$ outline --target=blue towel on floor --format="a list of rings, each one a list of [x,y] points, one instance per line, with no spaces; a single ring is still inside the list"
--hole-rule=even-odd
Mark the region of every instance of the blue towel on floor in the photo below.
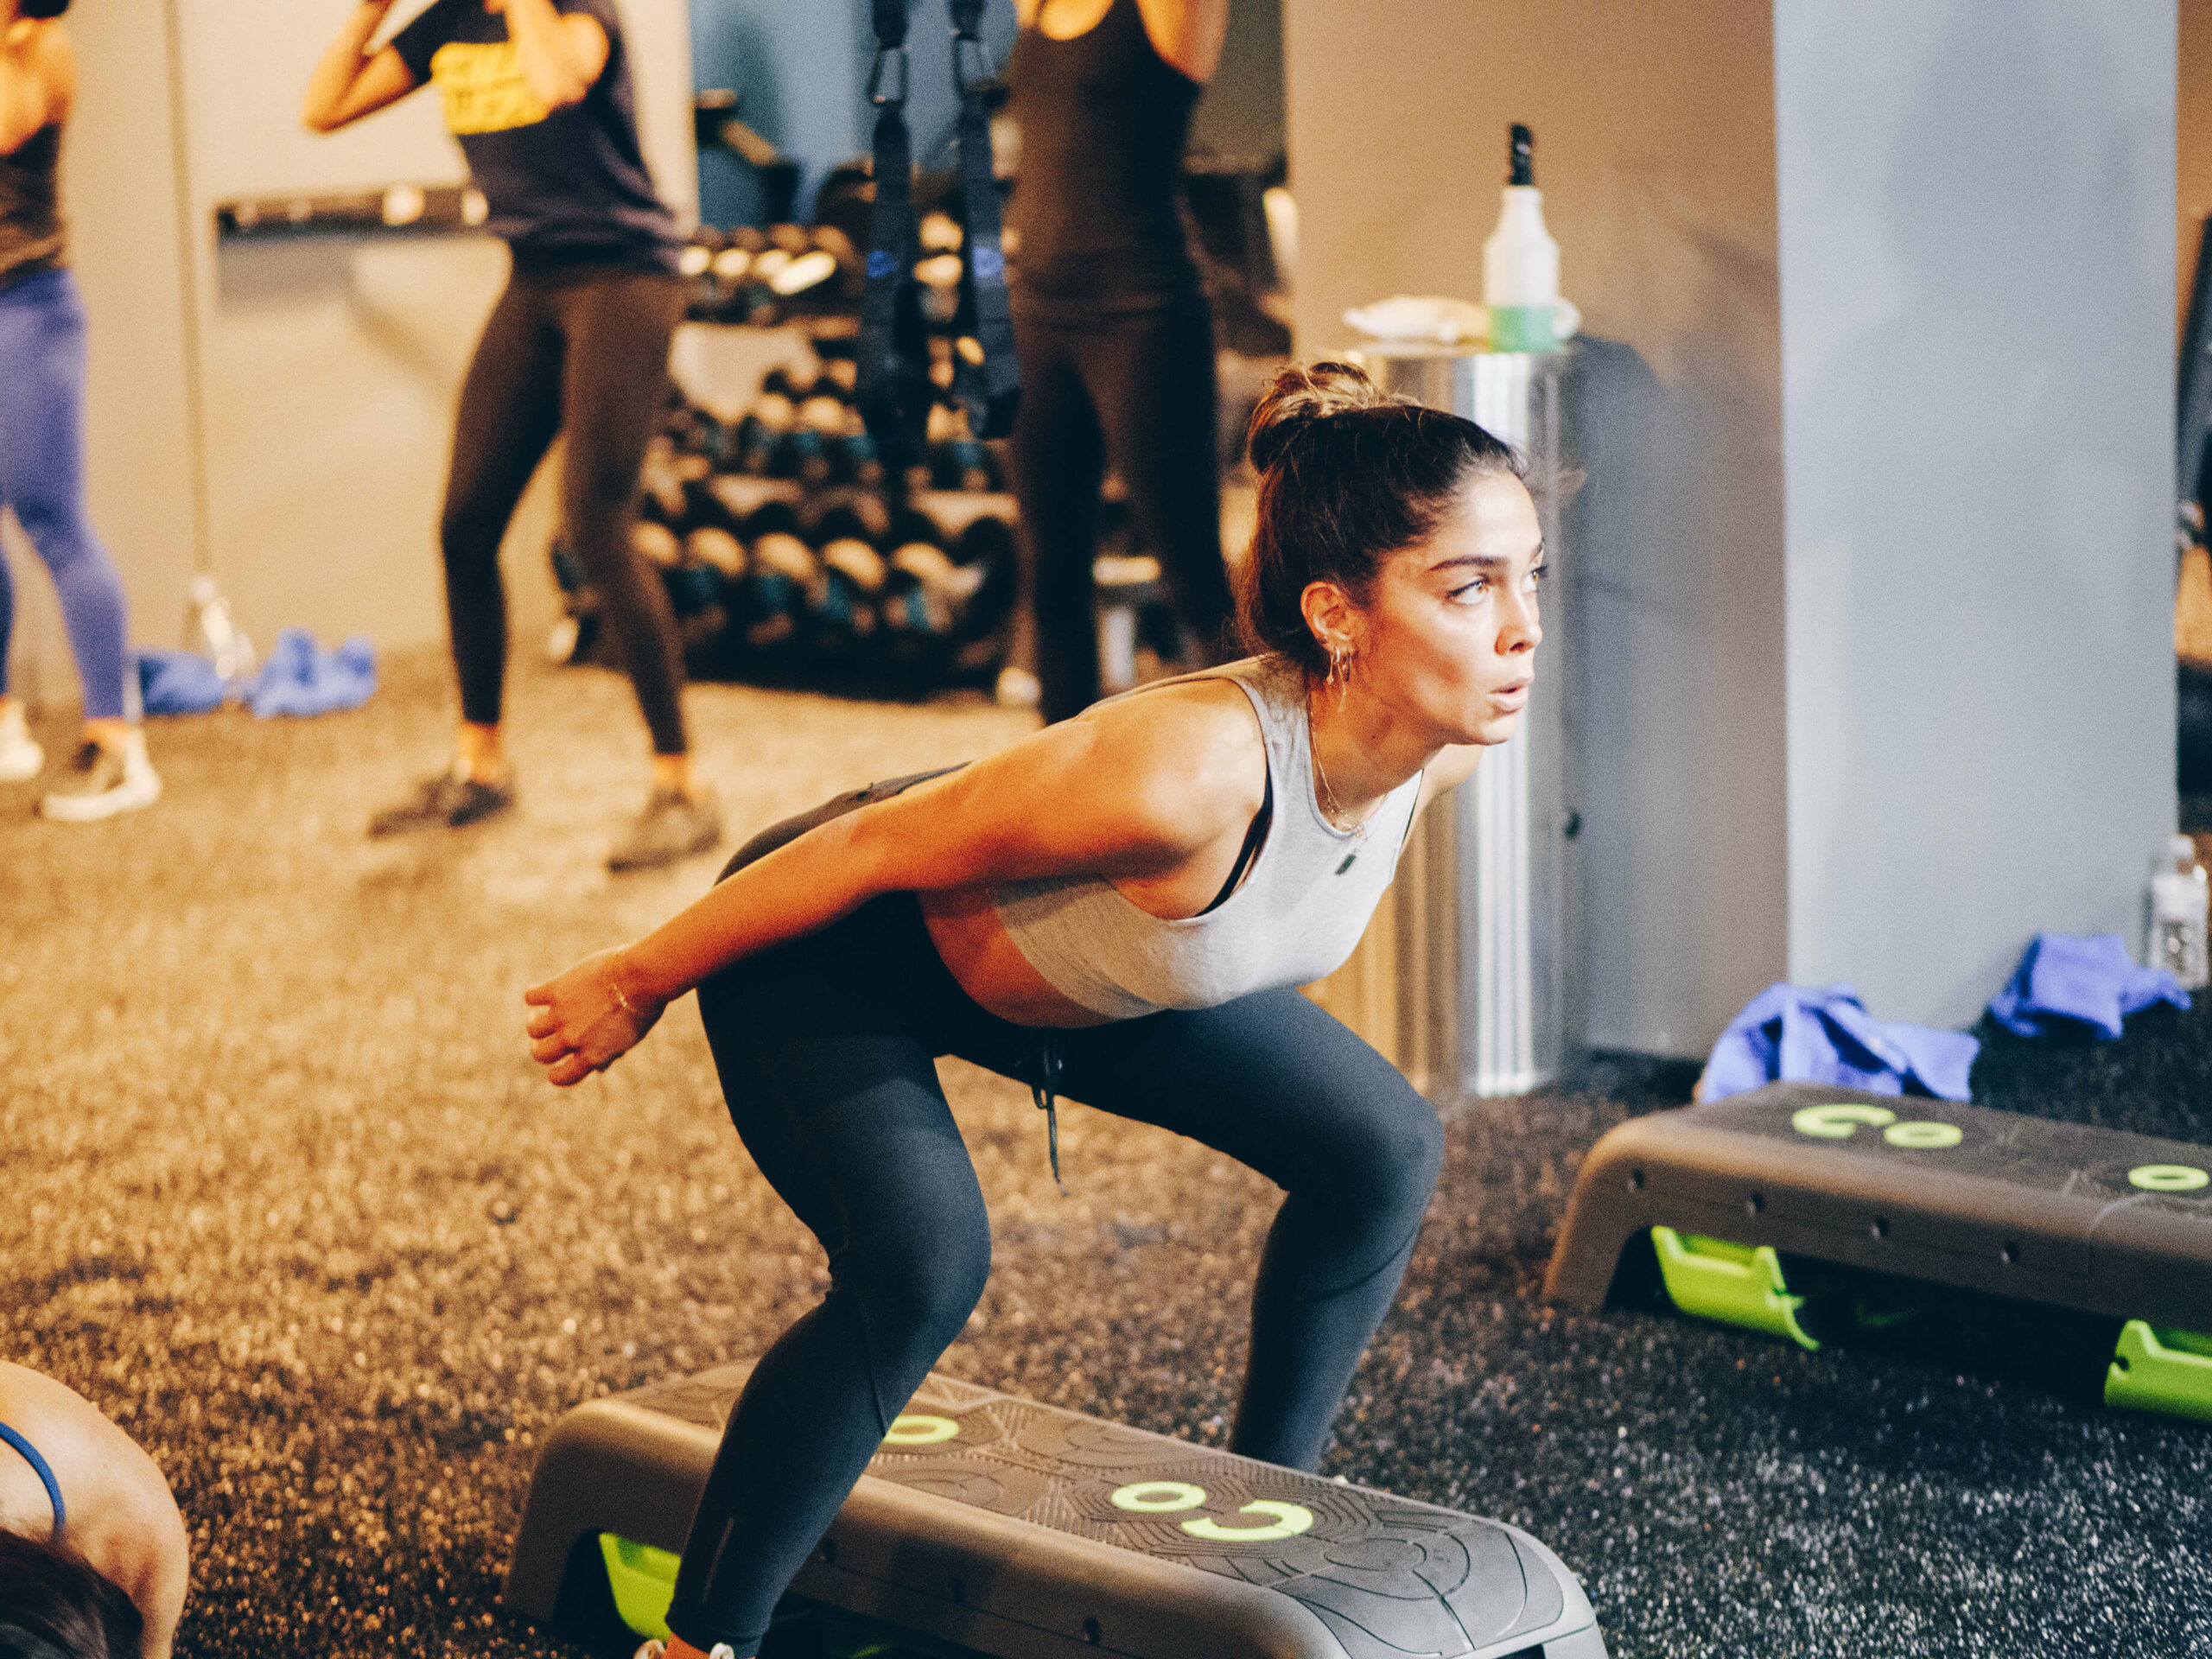
[[[325,652],[304,629],[287,629],[279,635],[269,658],[245,691],[246,699],[257,717],[312,715],[357,708],[367,700],[376,686],[374,652],[370,641],[364,636],[351,636],[336,651]]]
[[[200,715],[222,707],[228,688],[211,660],[195,652],[179,650],[156,649],[134,652],[143,713],[149,715]]]
[[[1963,1033],[1872,1020],[1851,987],[1841,982],[1817,989],[1777,982],[1748,1003],[1716,1042],[1701,1081],[1700,1098],[1708,1102],[1786,1079],[1811,1081],[1893,1096],[1911,1088],[1948,1099],[1968,1101],[1967,1077],[1980,1043]]]
[[[1989,1013],[1999,1024],[2019,1035],[2033,1037],[2082,1032],[2085,1027],[2110,1040],[2122,1036],[2123,1019],[2163,1000],[2183,1010],[2190,1007],[2190,997],[2166,969],[2137,967],[2118,935],[2077,936],[2041,932],[2031,943],[2011,979],[1989,1005]]]

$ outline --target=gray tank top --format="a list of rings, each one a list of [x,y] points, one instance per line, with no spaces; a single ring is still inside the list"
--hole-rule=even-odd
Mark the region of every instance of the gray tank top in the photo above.
[[[1222,677],[1236,683],[1252,702],[1264,738],[1272,810],[1264,839],[1239,885],[1206,912],[1184,919],[1161,919],[1145,912],[1106,879],[1084,874],[1009,883],[990,891],[996,913],[1019,950],[1046,982],[1072,1002],[1111,1020],[1132,1019],[1165,1009],[1211,1007],[1257,990],[1308,983],[1324,977],[1348,959],[1393,875],[1408,831],[1422,780],[1418,774],[1389,794],[1361,830],[1339,830],[1323,818],[1317,801],[1303,674],[1284,659],[1262,657],[1139,689],[1127,696],[1195,679]]]
[[[41,271],[60,268],[64,259],[64,235],[58,200],[58,163],[62,126],[56,121],[43,127],[10,153],[0,156],[0,288]]]

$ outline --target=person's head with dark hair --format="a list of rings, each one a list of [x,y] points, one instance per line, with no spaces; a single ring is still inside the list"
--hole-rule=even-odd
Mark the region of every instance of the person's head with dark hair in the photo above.
[[[137,1659],[143,1650],[143,1620],[128,1595],[63,1544],[0,1529],[0,1659]]]
[[[190,1537],[166,1478],[150,1456],[90,1402],[55,1377],[0,1359],[0,1659],[169,1659],[189,1585]]]
[[[1397,712],[1433,726],[1444,743],[1497,743],[1509,737],[1525,695],[1540,631],[1534,592],[1543,559],[1541,527],[1515,451],[1475,423],[1382,393],[1357,366],[1325,362],[1280,370],[1255,410],[1247,442],[1259,479],[1257,528],[1238,579],[1238,621],[1248,649],[1284,658],[1339,691],[1357,683]]]

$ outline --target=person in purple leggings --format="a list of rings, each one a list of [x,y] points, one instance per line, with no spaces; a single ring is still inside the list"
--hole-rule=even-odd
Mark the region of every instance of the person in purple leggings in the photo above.
[[[66,256],[57,185],[60,143],[76,89],[75,60],[54,0],[0,0],[0,499],[48,568],[57,591],[84,688],[85,734],[66,779],[39,803],[44,817],[85,823],[149,805],[162,791],[139,729],[128,653],[125,600],[118,575],[88,521],[84,491],[82,416],[86,357],[85,314]],[[6,653],[13,621],[13,591],[6,562],[0,558],[0,784],[37,777],[46,757],[28,731],[21,702],[6,695]]]

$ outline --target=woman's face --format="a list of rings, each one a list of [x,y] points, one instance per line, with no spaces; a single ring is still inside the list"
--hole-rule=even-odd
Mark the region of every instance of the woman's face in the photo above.
[[[1357,613],[1353,683],[1402,719],[1427,727],[1440,745],[1499,745],[1511,737],[1531,690],[1536,648],[1541,639],[1537,594],[1545,555],[1540,521],[1527,487],[1510,475],[1488,474],[1466,487],[1429,539],[1389,557]]]

